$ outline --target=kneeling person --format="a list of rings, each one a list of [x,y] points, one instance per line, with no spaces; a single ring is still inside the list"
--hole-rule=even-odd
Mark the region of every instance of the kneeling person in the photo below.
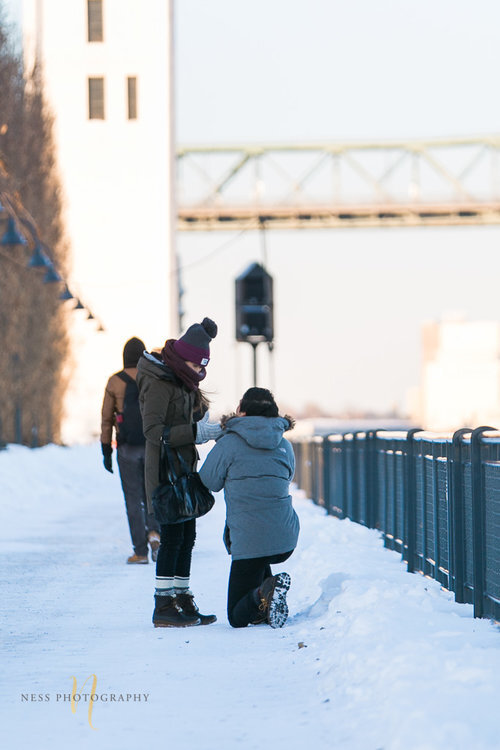
[[[293,427],[293,419],[280,416],[273,395],[268,389],[253,387],[245,393],[235,414],[225,420],[223,434],[208,455],[199,473],[204,484],[212,491],[224,490],[226,505],[226,524],[224,540],[232,561],[228,591],[228,620],[232,627],[244,627],[250,624],[267,623],[273,628],[283,627],[288,615],[286,596],[290,583],[290,575],[284,572],[272,576],[271,565],[283,562],[289,558],[296,546],[299,532],[299,521],[292,505],[289,486],[294,474],[295,463],[292,445],[283,437],[283,433]]]

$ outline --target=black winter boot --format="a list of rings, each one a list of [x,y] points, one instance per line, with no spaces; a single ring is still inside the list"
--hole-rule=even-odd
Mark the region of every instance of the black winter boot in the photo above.
[[[288,617],[288,608],[286,600],[286,596],[291,584],[291,579],[288,573],[283,572],[279,574],[266,578],[258,590],[259,604],[259,610],[262,617],[253,624],[260,624],[264,618],[272,628],[282,628]]]
[[[196,615],[194,616],[189,616],[180,612],[176,605],[175,598],[169,595],[155,595],[155,607],[152,620],[155,627],[183,627],[192,626],[200,624],[200,617]]]
[[[201,625],[211,624],[217,620],[216,616],[214,614],[208,615],[204,615],[200,613],[198,608],[191,593],[182,593],[176,595],[175,602],[185,616],[199,618]]]

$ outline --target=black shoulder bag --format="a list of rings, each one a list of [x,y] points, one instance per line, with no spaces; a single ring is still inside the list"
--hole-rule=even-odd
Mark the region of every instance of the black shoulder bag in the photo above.
[[[153,492],[152,501],[155,517],[159,524],[175,524],[180,523],[203,516],[213,507],[215,500],[212,494],[202,482],[197,472],[191,470],[179,451],[174,450],[182,472],[178,477],[175,472],[174,451],[162,438],[160,458],[160,483]]]

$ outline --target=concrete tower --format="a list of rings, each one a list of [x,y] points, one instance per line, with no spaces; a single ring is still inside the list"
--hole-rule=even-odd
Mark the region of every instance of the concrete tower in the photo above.
[[[46,95],[55,118],[55,138],[65,206],[65,224],[72,251],[71,289],[80,293],[106,331],[98,334],[96,324],[79,311],[71,311],[73,356],[63,433],[65,440],[87,439],[98,434],[101,402],[107,376],[120,369],[123,344],[133,335],[142,338],[149,349],[163,344],[166,337],[177,334],[174,303],[175,275],[173,182],[174,165],[172,39],[173,35],[172,0],[24,0],[22,25],[26,65],[41,62]]]

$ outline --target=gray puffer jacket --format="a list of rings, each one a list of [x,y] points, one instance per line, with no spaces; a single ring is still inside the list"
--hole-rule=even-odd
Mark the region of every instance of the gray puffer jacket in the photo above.
[[[234,560],[274,555],[293,550],[298,542],[299,520],[293,508],[288,488],[294,474],[295,464],[292,446],[282,435],[290,426],[289,420],[281,417],[244,416],[228,419],[224,433],[208,455],[199,472],[203,483],[214,492],[224,489],[226,505],[226,528],[224,536],[227,548]]]

